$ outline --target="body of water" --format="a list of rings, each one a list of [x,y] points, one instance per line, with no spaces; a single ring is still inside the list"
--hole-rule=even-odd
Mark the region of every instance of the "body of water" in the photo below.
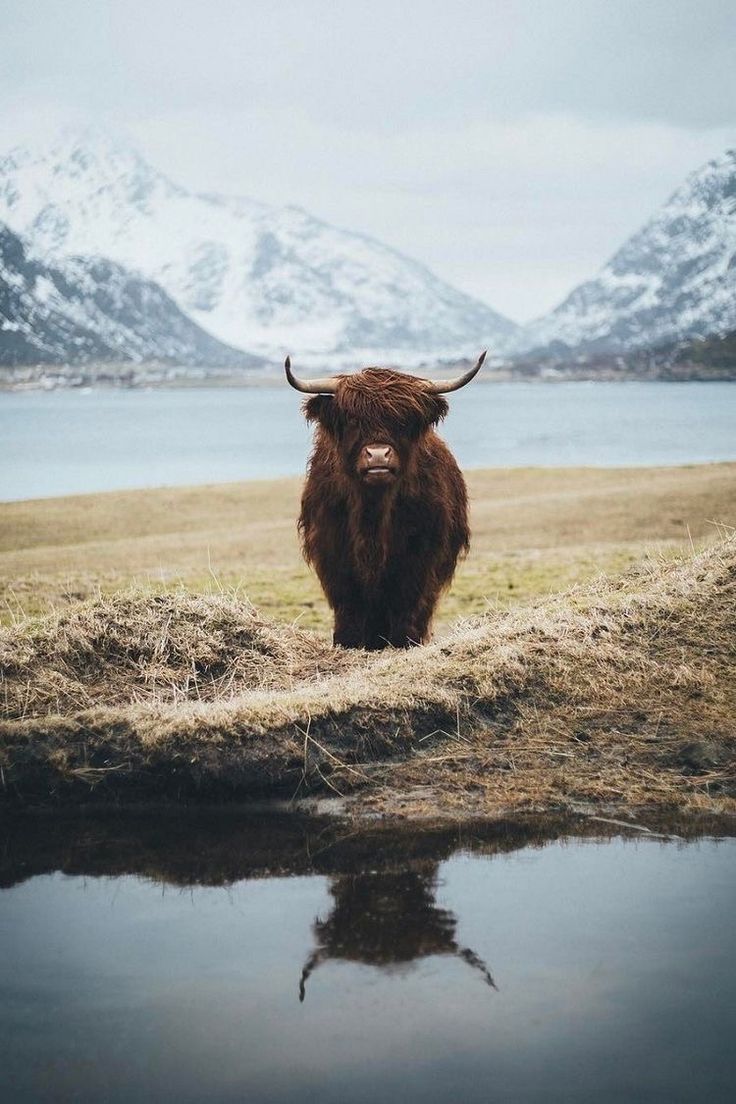
[[[50,1102],[258,1102],[342,1104],[379,1101],[552,1104],[690,1104],[731,1102],[736,1081],[736,931],[736,841],[665,842],[654,839],[560,840],[526,846],[505,828],[502,839],[461,847],[393,842],[384,832],[374,852],[306,831],[289,853],[263,851],[268,825],[254,841],[239,823],[229,847],[226,832],[198,829],[172,853],[153,822],[126,854],[125,831],[113,824],[103,838],[87,823],[72,843],[45,822],[35,842],[24,831],[5,848],[0,910],[0,1043],[4,1099],[19,1104]]]
[[[0,501],[138,487],[196,484],[275,477],[303,473],[311,437],[300,413],[300,397],[285,385],[271,388],[116,391],[112,390],[0,393]],[[441,430],[463,467],[666,465],[736,459],[736,386],[729,383],[569,383],[554,384],[514,383],[471,385],[450,398],[450,414]]]

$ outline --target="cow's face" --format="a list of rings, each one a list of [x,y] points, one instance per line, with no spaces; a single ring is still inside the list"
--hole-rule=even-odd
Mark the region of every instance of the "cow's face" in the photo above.
[[[448,407],[444,397],[433,392],[426,381],[385,369],[368,369],[339,379],[333,395],[316,395],[305,403],[305,413],[308,420],[317,422],[336,447],[344,473],[365,488],[385,489],[399,482],[416,457],[416,446],[421,437],[447,413]]]

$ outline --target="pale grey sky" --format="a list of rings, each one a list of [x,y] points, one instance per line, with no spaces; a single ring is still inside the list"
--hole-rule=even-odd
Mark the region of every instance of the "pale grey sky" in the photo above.
[[[298,205],[333,223],[368,233],[429,264],[437,273],[520,321],[552,308],[576,282],[592,274],[692,169],[736,142],[736,6],[732,0],[465,0],[453,4],[416,0],[364,3],[299,0],[0,0],[0,149],[72,119],[123,128],[153,162],[185,185]]]

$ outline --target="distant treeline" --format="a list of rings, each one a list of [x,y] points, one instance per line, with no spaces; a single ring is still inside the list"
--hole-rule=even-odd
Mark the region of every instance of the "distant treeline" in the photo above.
[[[656,347],[617,352],[597,349],[572,349],[561,344],[516,359],[504,370],[505,378],[616,379],[693,380],[736,380],[736,330],[723,335],[685,341],[671,342]]]

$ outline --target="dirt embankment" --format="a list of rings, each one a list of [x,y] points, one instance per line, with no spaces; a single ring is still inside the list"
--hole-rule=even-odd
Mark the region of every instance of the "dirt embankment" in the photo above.
[[[677,562],[653,561],[627,574],[506,612],[491,613],[460,624],[447,638],[425,648],[374,655],[334,650],[317,634],[267,621],[249,604],[230,596],[204,597],[128,593],[81,603],[55,615],[2,631],[0,638],[0,796],[8,803],[159,800],[196,801],[271,796],[341,795],[356,813],[464,816],[523,810],[575,809],[587,805],[672,808],[713,813],[736,812],[736,539],[728,538]]]

